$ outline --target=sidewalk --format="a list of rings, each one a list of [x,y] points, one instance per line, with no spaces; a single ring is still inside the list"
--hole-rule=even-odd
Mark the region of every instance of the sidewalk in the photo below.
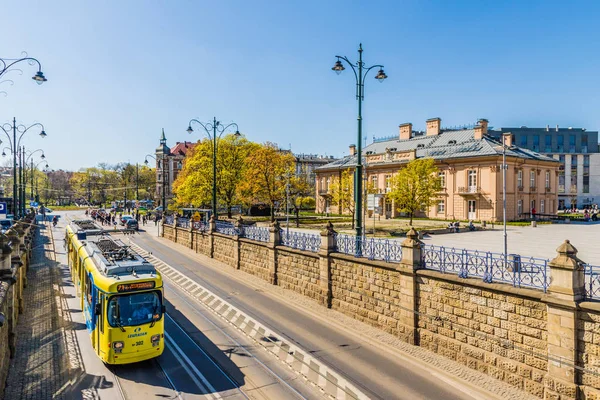
[[[28,285],[24,292],[24,312],[19,319],[17,330],[16,355],[11,361],[5,394],[5,399],[52,399],[60,389],[69,379],[66,346],[60,315],[62,313],[60,300],[56,296],[60,277],[56,264],[50,229],[42,225],[36,235],[35,245],[31,265],[28,272]]]

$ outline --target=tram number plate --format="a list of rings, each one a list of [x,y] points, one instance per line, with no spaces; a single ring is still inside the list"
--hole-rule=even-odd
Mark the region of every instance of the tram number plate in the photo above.
[[[132,346],[139,346],[143,345],[143,341],[137,341],[133,343]]]

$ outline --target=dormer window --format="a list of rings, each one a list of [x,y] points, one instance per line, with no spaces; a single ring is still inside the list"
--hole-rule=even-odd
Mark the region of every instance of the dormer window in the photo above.
[[[390,148],[390,151],[395,151],[398,149],[396,148]]]
[[[451,145],[456,144],[456,140],[451,140],[447,143]]]
[[[425,147],[424,144],[419,144],[418,143],[417,148],[424,148]]]

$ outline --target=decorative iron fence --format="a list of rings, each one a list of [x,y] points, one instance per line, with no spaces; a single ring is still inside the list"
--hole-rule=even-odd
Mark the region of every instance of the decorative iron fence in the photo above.
[[[585,293],[586,299],[595,299],[600,300],[600,266],[595,266],[587,264],[584,264],[584,273],[585,289]]]
[[[352,235],[340,234],[336,234],[335,239],[335,248],[337,252],[352,255],[358,257],[364,257],[370,260],[379,260],[389,262],[401,262],[402,258],[402,250],[401,243],[396,240],[369,238],[362,238]]]
[[[172,216],[166,216],[164,217],[165,221],[165,224],[169,225],[173,225],[174,219],[174,217]]]
[[[190,222],[190,220],[186,218],[178,218],[176,221],[176,226],[178,227],[189,228]]]
[[[208,229],[208,224],[204,223],[206,222],[198,221],[193,221],[192,224],[192,228],[199,231],[206,232]]]
[[[269,228],[263,227],[248,226],[244,227],[242,231],[243,237],[253,240],[264,242],[269,242],[270,236]]]
[[[321,244],[321,239],[320,235],[304,233],[295,231],[289,231],[287,234],[286,231],[282,229],[280,232],[281,242],[282,245],[296,249],[309,251],[314,252],[318,252],[320,248]]]
[[[516,287],[529,287],[546,291],[548,287],[548,260],[530,257],[522,257],[516,254],[508,254],[505,260],[504,254],[455,248],[447,249],[443,246],[423,245],[422,250],[422,259],[423,269],[437,270],[444,273],[453,273],[462,278],[477,277],[488,283],[495,282],[509,283]]]
[[[230,235],[240,235],[241,232],[238,228],[234,227],[234,225],[228,222],[218,221],[216,221],[216,232],[223,234]]]

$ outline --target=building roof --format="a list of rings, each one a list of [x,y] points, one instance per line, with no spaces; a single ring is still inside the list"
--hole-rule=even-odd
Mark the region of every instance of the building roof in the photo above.
[[[462,129],[460,130],[446,130],[437,135],[427,136],[419,136],[404,140],[396,139],[374,142],[363,149],[363,158],[370,155],[390,153],[403,153],[415,151],[416,158],[430,157],[439,160],[455,159],[485,156],[501,156],[503,151],[501,142],[492,136],[486,135],[481,139],[474,139],[475,129]],[[558,162],[554,159],[533,151],[515,146],[511,146],[506,152],[506,156],[539,161]],[[315,169],[317,170],[353,168],[356,164],[356,155],[350,155]],[[386,164],[401,163],[409,162],[407,160],[387,162]]]
[[[186,142],[176,142],[176,144],[170,151],[170,155],[179,156],[186,156],[189,150],[193,148],[196,144],[197,143],[190,142],[184,141]]]
[[[170,149],[169,148],[166,144],[166,139],[164,131],[164,129],[163,127],[160,141],[160,143],[156,150],[156,153],[159,154],[163,154],[167,155],[170,153]]]

